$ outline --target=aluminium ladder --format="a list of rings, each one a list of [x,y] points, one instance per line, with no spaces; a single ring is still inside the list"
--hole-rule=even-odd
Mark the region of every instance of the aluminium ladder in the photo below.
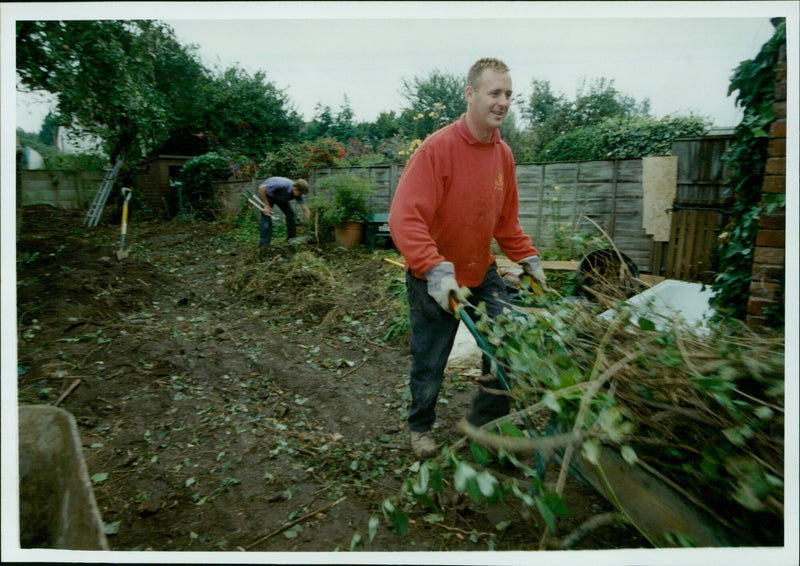
[[[106,175],[100,186],[90,207],[84,219],[84,225],[91,227],[96,226],[102,213],[107,200],[123,162],[123,158],[118,158],[113,167],[107,171]]]

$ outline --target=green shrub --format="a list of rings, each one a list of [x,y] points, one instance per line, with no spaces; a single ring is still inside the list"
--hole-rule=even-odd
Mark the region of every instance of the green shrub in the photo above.
[[[337,165],[344,156],[346,152],[344,145],[330,138],[320,138],[312,141],[286,143],[277,151],[266,154],[264,159],[258,164],[257,175],[261,177],[282,176],[293,179],[308,177],[310,170],[319,167],[329,167]]]
[[[203,219],[210,219],[214,203],[212,182],[230,179],[230,167],[227,159],[214,152],[210,152],[191,159],[185,163],[179,174],[179,180],[181,184],[179,191],[181,211],[184,214],[196,214]]]
[[[332,233],[334,227],[350,220],[362,221],[364,216],[372,211],[368,201],[373,191],[369,180],[350,173],[338,173],[325,177],[316,184],[316,192],[309,200],[309,208],[317,219],[320,228],[323,233]]]
[[[547,145],[541,154],[529,155],[525,157],[534,161],[568,161],[640,158],[648,156],[671,155],[672,144],[676,138],[705,135],[710,127],[710,121],[705,118],[692,115],[686,117],[668,116],[658,120],[641,116],[608,118],[597,124],[571,131],[557,138]]]

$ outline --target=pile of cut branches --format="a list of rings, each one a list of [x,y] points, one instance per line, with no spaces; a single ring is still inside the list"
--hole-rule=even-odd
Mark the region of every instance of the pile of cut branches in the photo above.
[[[784,336],[756,334],[738,325],[718,324],[706,335],[677,321],[660,331],[645,308],[634,313],[627,305],[616,304],[617,317],[609,320],[597,316],[605,307],[591,308],[561,300],[535,315],[510,314],[492,323],[482,320],[481,325],[514,383],[513,393],[519,406],[538,412],[544,405],[552,413],[549,434],[572,438],[573,445],[564,452],[566,461],[574,448],[589,458],[599,445],[614,446],[631,465],[641,465],[713,516],[739,543],[747,545],[781,545],[783,541]]]

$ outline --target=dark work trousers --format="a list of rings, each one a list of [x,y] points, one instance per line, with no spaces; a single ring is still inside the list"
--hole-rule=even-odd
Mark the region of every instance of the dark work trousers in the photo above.
[[[268,201],[271,207],[278,206],[283,212],[286,218],[287,234],[287,238],[292,240],[296,235],[296,215],[290,201],[286,201],[274,200],[268,197]],[[272,234],[272,220],[271,216],[265,215],[261,212],[259,226],[259,247],[263,247],[267,245],[271,242]]]
[[[455,340],[459,322],[454,315],[444,311],[427,292],[427,281],[413,277],[409,270],[406,275],[407,294],[410,312],[412,364],[410,374],[411,408],[408,420],[410,431],[429,431],[435,422],[435,407],[444,376],[444,371]],[[496,264],[492,264],[480,286],[470,289],[472,293],[468,300],[473,306],[485,301],[488,315],[493,318],[509,307],[509,298],[503,282],[497,271]],[[509,412],[509,398],[479,390],[473,401],[472,408],[467,418],[471,424],[478,427]],[[484,375],[491,373],[491,361],[484,353],[482,361],[482,371]],[[499,379],[481,383],[489,389],[502,389]],[[467,307],[468,314],[475,320],[473,307]]]

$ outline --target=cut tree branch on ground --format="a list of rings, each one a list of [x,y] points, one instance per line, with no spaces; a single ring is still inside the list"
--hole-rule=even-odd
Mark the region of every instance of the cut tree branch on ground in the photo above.
[[[331,503],[321,507],[306,514],[287,523],[275,530],[245,547],[245,550],[249,550],[261,543],[265,542],[274,536],[315,515],[326,511],[342,502],[347,497],[344,496]]]
[[[76,389],[81,382],[83,378],[75,378],[73,382],[59,397],[55,402],[53,406],[57,407],[62,401]]]

